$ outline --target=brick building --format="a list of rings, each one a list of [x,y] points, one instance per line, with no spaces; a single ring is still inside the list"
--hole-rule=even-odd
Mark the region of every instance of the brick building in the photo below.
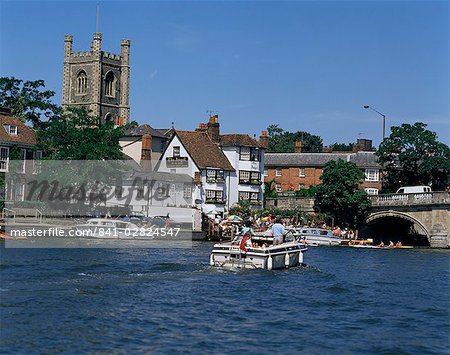
[[[275,184],[275,188],[277,192],[282,192],[291,190],[295,191],[300,189],[321,184],[320,178],[325,164],[332,160],[341,160],[353,162],[364,172],[365,177],[361,187],[369,194],[377,194],[381,188],[381,167],[377,162],[376,157],[373,151],[342,152],[320,153],[301,153],[301,142],[296,142],[296,153],[265,153],[265,161],[264,180],[269,181],[273,180]]]

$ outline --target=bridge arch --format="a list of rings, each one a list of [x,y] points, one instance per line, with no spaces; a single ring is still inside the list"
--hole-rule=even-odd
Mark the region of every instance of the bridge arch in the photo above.
[[[398,219],[405,221],[404,223],[409,222],[410,227],[412,227],[417,233],[417,234],[422,236],[427,239],[428,245],[430,244],[430,233],[425,225],[421,221],[407,213],[391,210],[387,211],[381,211],[370,214],[366,221],[366,225],[367,227],[366,232],[371,230],[375,226],[384,224],[383,222],[388,220],[392,222]]]

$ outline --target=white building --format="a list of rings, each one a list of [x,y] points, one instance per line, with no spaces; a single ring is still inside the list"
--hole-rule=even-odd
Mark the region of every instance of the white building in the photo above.
[[[245,134],[234,134],[220,135],[220,128],[217,115],[210,118],[209,124],[201,124],[196,131],[175,131],[160,159],[156,171],[177,174],[185,174],[191,176],[194,180],[193,199],[200,205],[203,212],[207,213],[214,210],[220,213],[228,209],[241,200],[248,200],[254,206],[262,205],[263,193],[264,150],[267,145],[268,139],[264,131],[259,142]]]

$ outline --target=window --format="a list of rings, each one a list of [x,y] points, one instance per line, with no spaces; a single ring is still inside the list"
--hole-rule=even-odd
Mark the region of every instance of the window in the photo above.
[[[17,126],[13,125],[9,125],[9,134],[12,135],[17,135]]]
[[[276,168],[276,176],[282,176],[282,168]]]
[[[305,188],[305,184],[303,183],[299,183],[298,188],[298,190],[304,189]]]
[[[39,161],[42,159],[42,151],[34,151],[33,154],[33,174],[39,174],[41,171],[41,164],[43,164]]]
[[[248,161],[259,161],[260,159],[260,152],[259,148],[241,147],[240,148],[240,155],[239,160]]]
[[[111,113],[108,112],[105,116],[105,122],[109,122],[112,121],[112,117]]]
[[[25,173],[26,154],[26,149],[21,149],[20,152],[20,158],[21,162],[17,167],[17,173]]]
[[[192,196],[192,189],[191,185],[187,184],[184,184],[183,189],[183,197],[186,198],[191,198]]]
[[[0,171],[4,171],[4,172],[8,171],[9,153],[9,148],[5,147],[0,147]]]
[[[140,199],[144,197],[144,186],[142,184],[138,184],[136,187],[137,191],[136,196],[137,199]]]
[[[275,186],[276,193],[277,192],[281,192],[282,190],[281,184],[280,183],[276,183]]]
[[[14,195],[14,201],[24,201],[24,194],[25,184],[23,183],[17,183],[15,184]]]
[[[303,168],[299,168],[299,177],[303,177],[307,176],[305,174],[305,169]]]
[[[266,169],[264,169],[264,176],[267,177],[268,175],[268,170]]]
[[[243,191],[239,191],[238,197],[239,201],[249,201],[250,203],[257,204],[259,203],[259,193],[257,192],[251,192]]]
[[[366,169],[365,172],[365,180],[368,181],[379,181],[379,173],[378,169]]]
[[[241,170],[239,173],[239,184],[245,184],[260,185],[261,183],[261,177],[259,172],[257,171],[245,171]]]
[[[115,77],[113,73],[113,72],[110,71],[106,74],[105,79],[105,95],[108,96],[115,97],[115,86],[114,88]]]
[[[225,181],[224,172],[223,170],[207,169],[206,174],[206,180],[208,183],[223,182]]]
[[[180,157],[180,146],[174,146],[173,149],[173,157]]]
[[[206,190],[206,203],[216,203],[220,204],[224,203],[223,194],[223,190]]]
[[[85,71],[80,71],[77,77],[77,94],[86,94],[87,90],[87,76]]]
[[[366,188],[365,190],[368,195],[378,195],[378,189],[374,188]]]

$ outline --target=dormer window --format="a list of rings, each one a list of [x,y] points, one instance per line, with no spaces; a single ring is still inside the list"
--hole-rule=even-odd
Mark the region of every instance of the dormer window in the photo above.
[[[7,133],[11,135],[17,135],[18,131],[17,126],[15,125],[4,125],[4,127]]]

